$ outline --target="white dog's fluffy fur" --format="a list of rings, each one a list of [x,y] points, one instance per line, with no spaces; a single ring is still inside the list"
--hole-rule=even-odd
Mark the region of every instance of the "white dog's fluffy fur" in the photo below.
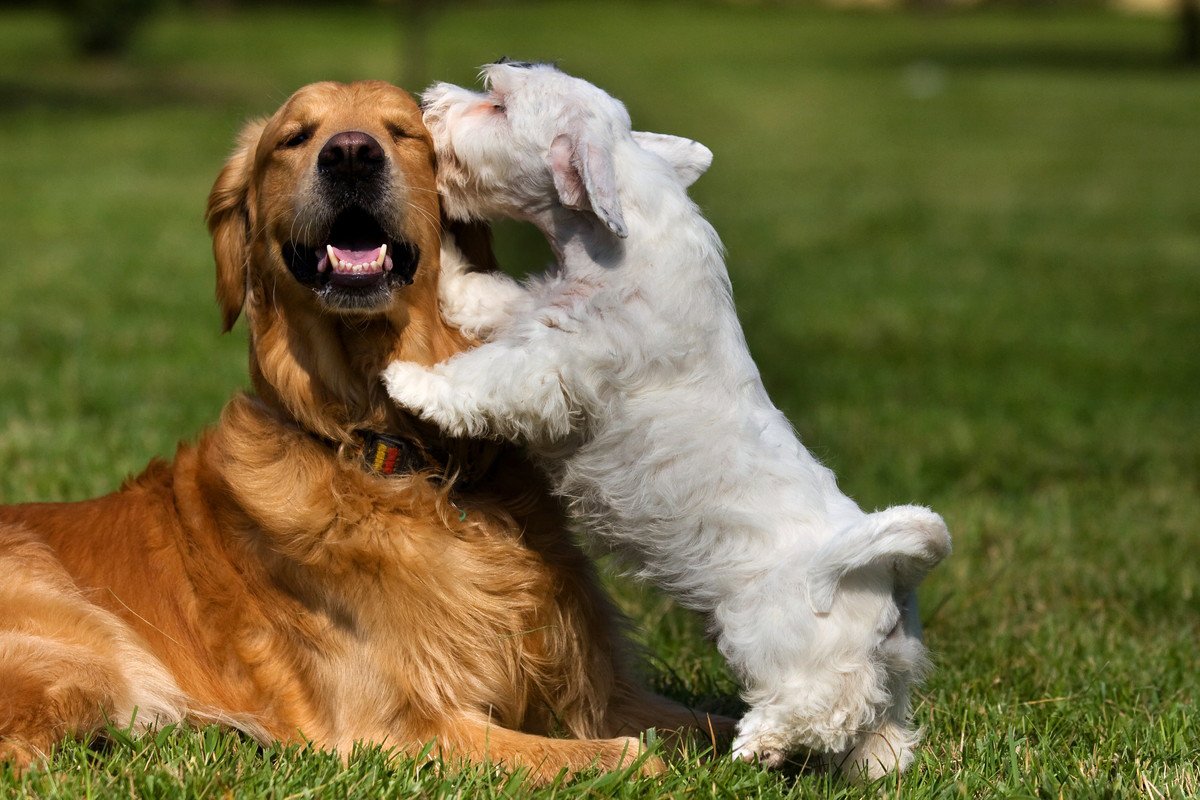
[[[926,668],[925,652],[904,599],[951,547],[941,516],[921,506],[899,506],[868,515],[838,489],[833,473],[813,459],[766,394],[736,318],[720,240],[685,192],[712,160],[707,148],[683,138],[633,132],[624,106],[595,87],[547,65],[502,63],[485,67],[486,95],[442,83],[425,93],[426,121],[435,139],[445,211],[455,219],[510,217],[531,221],[548,237],[560,265],[552,274],[522,285],[495,273],[473,273],[448,245],[442,294],[446,317],[489,342],[430,369],[398,361],[383,376],[393,398],[455,435],[497,435],[524,443],[539,457],[582,528],[638,565],[641,572],[688,606],[711,615],[719,646],[743,683],[750,709],[739,725],[734,754],[775,765],[800,748],[828,754],[852,774],[874,777],[908,766],[918,737],[909,724],[909,689]]]

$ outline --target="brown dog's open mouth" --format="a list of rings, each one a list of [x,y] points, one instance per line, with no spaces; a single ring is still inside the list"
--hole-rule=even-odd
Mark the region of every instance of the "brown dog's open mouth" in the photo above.
[[[412,284],[419,259],[419,250],[414,244],[389,235],[375,218],[364,209],[353,207],[340,213],[335,219],[327,235],[315,246],[291,241],[285,244],[284,253],[289,269],[299,282],[312,286],[328,301],[339,306],[365,304],[358,302],[345,302],[353,297],[365,301],[378,290]]]

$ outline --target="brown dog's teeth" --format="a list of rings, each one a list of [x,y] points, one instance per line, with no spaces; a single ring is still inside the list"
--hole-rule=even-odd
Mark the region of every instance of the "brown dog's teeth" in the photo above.
[[[332,272],[341,275],[368,275],[388,271],[386,256],[388,246],[384,244],[374,251],[374,255],[370,260],[356,263],[348,260],[346,256],[342,255],[331,245],[327,245],[326,250],[328,259],[327,263],[332,266]],[[361,253],[356,253],[357,257],[363,257]]]

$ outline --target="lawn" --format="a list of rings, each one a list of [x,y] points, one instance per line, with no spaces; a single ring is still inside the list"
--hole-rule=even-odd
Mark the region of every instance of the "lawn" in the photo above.
[[[999,12],[938,15],[846,14],[750,4],[574,2],[488,4],[440,13],[430,28],[428,75],[462,82],[497,55],[555,59],[625,99],[638,127],[693,136],[712,147],[716,162],[692,191],[726,241],[738,308],[769,389],[810,448],[839,474],[843,488],[868,508],[916,500],[942,512],[954,533],[955,553],[922,587],[927,636],[938,667],[918,697],[917,716],[928,737],[912,770],[882,790],[907,797],[1196,796],[1200,791],[1200,136],[1200,74],[1171,66],[1167,22],[1088,12]],[[53,17],[37,11],[0,9],[0,353],[0,502],[79,499],[101,493],[214,420],[229,394],[245,386],[245,329],[221,337],[202,211],[207,191],[242,119],[271,111],[298,85],[321,78],[397,77],[405,38],[389,6],[352,10],[174,11],[152,22],[124,64],[81,64],[70,55]],[[365,749],[344,767],[331,755],[258,745],[212,728],[61,748],[47,772],[0,777],[0,797],[232,797],[496,796],[530,791],[488,769],[447,775]],[[546,797],[876,797],[823,772],[764,773],[754,766],[690,760],[659,781],[590,774],[541,793]],[[611,583],[648,643],[651,682],[678,698],[736,710],[735,688],[697,621],[654,592],[615,577]],[[509,263],[528,261],[529,237],[510,230],[500,245]]]

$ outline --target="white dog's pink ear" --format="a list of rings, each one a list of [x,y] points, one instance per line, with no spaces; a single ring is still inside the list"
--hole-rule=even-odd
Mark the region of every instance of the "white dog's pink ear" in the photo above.
[[[553,140],[550,150],[550,164],[557,193],[564,207],[577,210],[592,210],[614,235],[624,239],[628,234],[618,196],[612,154],[610,150],[582,138],[561,134]]]
[[[553,140],[550,150],[550,164],[557,193],[560,201],[565,207],[577,210],[587,207],[586,196],[581,171],[577,168],[575,154],[575,145],[571,138],[565,134],[560,134]]]
[[[855,570],[871,566],[888,565],[893,571],[895,592],[901,594],[915,588],[930,570],[950,553],[951,543],[949,533],[941,516],[925,507],[907,505],[893,507],[869,515],[858,525],[835,536],[820,548],[813,559],[809,575],[809,599],[814,612],[824,614],[831,610],[838,585],[845,576]]]
[[[663,159],[671,165],[685,188],[691,186],[711,165],[714,155],[705,145],[693,140],[671,135],[639,131],[633,131],[632,135],[635,142],[643,149]]]

